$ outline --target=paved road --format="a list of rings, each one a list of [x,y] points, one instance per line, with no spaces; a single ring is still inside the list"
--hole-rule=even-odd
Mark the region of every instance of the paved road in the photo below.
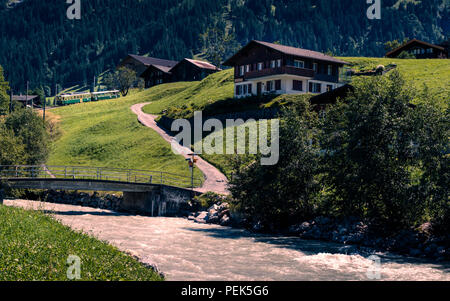
[[[154,264],[166,275],[168,280],[178,281],[215,280],[219,281],[286,280],[369,280],[367,275],[369,268],[374,269],[373,261],[368,259],[369,253],[356,253],[353,247],[337,244],[314,241],[308,241],[293,237],[255,235],[243,230],[211,225],[197,224],[182,218],[145,217],[122,214],[110,211],[69,205],[42,203],[18,200],[6,200],[5,205],[34,209],[47,210],[66,225],[97,237],[135,255],[143,262]],[[382,280],[450,280],[450,263],[431,263],[405,257],[382,254],[378,254],[381,258],[381,265],[378,271]]]
[[[196,167],[201,170],[204,175],[206,180],[201,188],[196,190],[203,193],[210,191],[215,192],[221,194],[229,194],[227,187],[228,185],[228,181],[225,175],[221,173],[218,169],[200,157],[196,163]],[[138,117],[139,122],[155,131],[166,141],[170,144],[174,143],[176,148],[184,158],[189,158],[188,154],[193,152],[190,149],[183,147],[178,143],[174,142],[173,137],[164,130],[158,126],[155,120],[158,116],[154,115],[147,114],[142,111],[142,108],[149,103],[144,103],[140,104],[132,105],[131,109]]]

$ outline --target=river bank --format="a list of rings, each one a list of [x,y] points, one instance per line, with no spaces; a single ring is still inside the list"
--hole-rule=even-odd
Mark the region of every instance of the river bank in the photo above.
[[[450,261],[450,235],[437,237],[432,234],[432,226],[429,222],[416,229],[405,230],[390,236],[378,236],[373,234],[369,224],[354,218],[343,220],[335,220],[325,217],[320,217],[293,225],[287,229],[282,230],[274,229],[264,229],[260,223],[249,223],[238,213],[232,211],[226,201],[217,201],[206,210],[201,210],[201,205],[195,202],[191,205],[187,204],[179,213],[179,217],[184,217],[191,221],[202,224],[212,224],[248,230],[256,234],[273,234],[300,238],[308,240],[318,240],[343,244],[354,250],[369,248],[377,252],[390,252],[418,258],[427,258],[437,262]],[[38,199],[50,203],[58,203],[110,210],[120,213],[120,203],[122,199],[121,195],[99,194],[91,194],[76,192],[52,191],[45,191]],[[126,213],[139,214],[135,212],[124,212]]]
[[[150,217],[133,215],[101,209],[72,205],[20,200],[5,200],[5,205],[37,210],[43,210],[66,225],[96,237],[136,256],[142,262],[159,268],[169,281],[221,280],[226,281],[276,280],[280,281],[311,280],[416,280],[439,281],[450,280],[450,263],[443,262],[439,263],[417,258],[367,250],[357,250],[351,246],[335,243],[302,239],[298,237],[252,233],[246,230],[209,224],[194,223],[184,218]],[[375,254],[379,260],[379,266],[370,258]]]
[[[311,240],[319,240],[337,243],[341,243],[357,249],[368,247],[380,252],[391,252],[414,257],[432,259],[438,262],[450,261],[450,234],[438,236],[433,234],[432,223],[426,223],[415,229],[403,230],[389,235],[381,236],[371,229],[371,224],[360,220],[356,218],[349,218],[341,220],[334,220],[327,217],[318,217],[312,220],[302,222],[291,226],[287,229],[282,230],[276,229],[267,230],[262,227],[261,223],[249,223],[237,213],[231,211],[228,203],[219,201],[204,211],[194,213],[187,219],[200,223],[218,224],[224,226],[243,227],[255,233],[274,233]]]

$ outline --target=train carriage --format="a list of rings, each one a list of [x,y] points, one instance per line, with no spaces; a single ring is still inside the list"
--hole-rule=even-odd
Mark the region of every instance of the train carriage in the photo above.
[[[111,99],[115,99],[120,97],[120,93],[117,89],[112,91],[105,91],[97,92],[89,93],[91,92],[85,93],[64,94],[56,96],[56,104],[60,106],[89,102],[94,101],[106,100]]]

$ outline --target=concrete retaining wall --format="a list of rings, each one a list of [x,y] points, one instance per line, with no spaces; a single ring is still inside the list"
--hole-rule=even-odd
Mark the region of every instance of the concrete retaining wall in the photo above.
[[[193,197],[193,192],[189,190],[168,186],[161,186],[158,191],[144,192],[124,192],[123,199],[120,208],[121,210],[153,216],[174,216],[182,213],[188,202]]]

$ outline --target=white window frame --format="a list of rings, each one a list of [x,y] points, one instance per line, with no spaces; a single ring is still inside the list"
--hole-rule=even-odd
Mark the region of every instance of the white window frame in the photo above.
[[[277,61],[277,67],[281,67],[282,61],[283,60],[279,59]]]
[[[243,76],[245,73],[245,66],[240,66],[240,71],[239,72],[240,76]]]
[[[263,63],[261,62],[257,64],[257,70],[259,71],[263,70]]]
[[[304,68],[305,64],[305,62],[301,60],[294,60],[294,67],[299,68]]]
[[[248,72],[246,73],[250,72],[250,65],[246,65],[245,70],[245,72]]]
[[[313,69],[317,74],[318,70],[318,63],[313,63]]]
[[[276,61],[275,60],[271,60],[270,64],[271,68],[275,68],[276,66]]]

